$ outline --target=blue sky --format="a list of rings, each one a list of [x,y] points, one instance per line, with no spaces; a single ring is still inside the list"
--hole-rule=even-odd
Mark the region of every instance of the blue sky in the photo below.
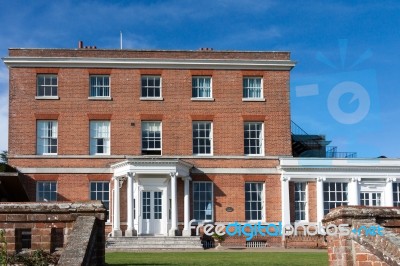
[[[86,45],[95,45],[99,48],[119,48],[119,35],[123,31],[123,47],[129,49],[171,49],[196,50],[201,47],[211,47],[217,50],[278,50],[290,51],[297,65],[291,72],[291,97],[292,119],[309,133],[323,134],[343,151],[356,151],[360,157],[376,157],[382,155],[390,157],[400,157],[399,117],[400,81],[400,1],[331,1],[213,0],[117,1],[46,1],[42,0],[28,1],[4,1],[0,2],[0,56],[7,56],[9,47],[42,48],[76,48],[79,39]],[[0,150],[7,149],[8,83],[8,69],[1,63],[0,70]]]

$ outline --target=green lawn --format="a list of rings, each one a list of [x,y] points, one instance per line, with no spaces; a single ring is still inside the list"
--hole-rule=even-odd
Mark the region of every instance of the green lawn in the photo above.
[[[106,253],[106,261],[107,265],[208,265],[292,265],[305,265],[309,266],[314,265],[328,265],[328,258],[327,253],[323,252],[237,252],[213,252],[206,251],[202,252],[153,252],[155,253],[146,252],[142,253],[136,252],[129,253],[121,252]]]

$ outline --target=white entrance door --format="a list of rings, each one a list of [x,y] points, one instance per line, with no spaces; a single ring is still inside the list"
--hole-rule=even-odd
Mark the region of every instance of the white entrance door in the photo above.
[[[162,222],[163,218],[162,205],[162,197],[163,191],[148,191],[144,190],[146,191],[142,191],[142,234],[149,235],[158,235],[162,233]]]

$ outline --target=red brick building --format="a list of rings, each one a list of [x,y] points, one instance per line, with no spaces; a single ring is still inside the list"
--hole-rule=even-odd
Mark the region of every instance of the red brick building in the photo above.
[[[400,206],[400,161],[395,159],[319,158],[291,158],[293,136],[291,130],[289,92],[290,71],[295,65],[288,52],[252,52],[200,50],[196,51],[161,51],[103,50],[92,48],[72,49],[9,49],[9,56],[3,59],[10,71],[9,164],[16,167],[31,201],[59,201],[102,200],[109,211],[108,231],[114,236],[151,235],[175,236],[191,234],[189,221],[220,223],[245,222],[269,224],[303,222],[319,222],[330,209],[341,205]],[[292,246],[316,246],[322,238],[300,238],[287,237],[285,245],[292,241]],[[279,245],[281,240],[275,237],[267,240]],[[332,157],[324,151],[325,157]]]
[[[156,51],[80,49],[9,49],[9,56],[3,59],[10,71],[9,163],[17,168],[22,176],[31,201],[69,201],[101,199],[109,209],[113,235],[174,235],[181,230],[185,236],[189,234],[189,220],[222,222],[251,221],[277,222],[281,220],[281,175],[277,168],[280,156],[291,156],[289,85],[290,70],[295,66],[288,52],[251,52],[202,50],[196,51]]]

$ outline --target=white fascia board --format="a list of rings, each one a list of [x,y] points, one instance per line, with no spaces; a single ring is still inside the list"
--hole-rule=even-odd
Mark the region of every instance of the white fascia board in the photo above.
[[[122,58],[83,58],[79,57],[75,58],[67,57],[6,57],[2,59],[8,67],[43,67],[98,68],[153,68],[176,69],[227,69],[240,70],[244,69],[259,70],[290,70],[294,67],[296,63],[290,60],[260,60],[220,59],[160,59],[146,58],[142,59]]]

